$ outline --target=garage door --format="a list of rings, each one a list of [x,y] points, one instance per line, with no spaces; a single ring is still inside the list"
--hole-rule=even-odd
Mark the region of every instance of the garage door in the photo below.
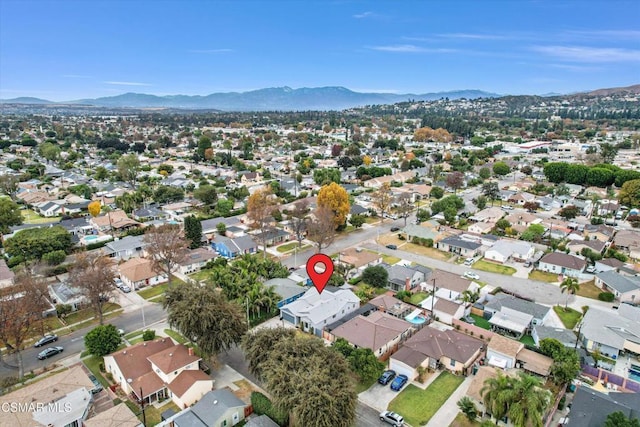
[[[416,375],[415,370],[404,363],[393,359],[393,356],[390,360],[390,369],[395,371],[398,376],[402,374],[407,376],[411,381]]]

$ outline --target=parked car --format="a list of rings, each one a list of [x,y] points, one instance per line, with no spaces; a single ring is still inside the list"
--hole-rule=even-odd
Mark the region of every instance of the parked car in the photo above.
[[[514,210],[514,208],[513,207],[508,205],[505,205],[501,207],[503,208],[501,209],[506,210]]]
[[[396,375],[396,372],[392,370],[387,370],[382,373],[377,382],[383,385],[387,385]]]
[[[120,288],[121,291],[125,293],[127,293],[131,292],[131,288],[127,285],[123,284]]]
[[[480,276],[474,272],[468,271],[463,274],[463,275],[465,278],[473,280],[479,280],[480,278]]]
[[[124,284],[120,278],[115,278],[114,280],[115,286],[119,289],[121,289]]]
[[[400,230],[400,228],[396,226],[392,227],[390,229],[391,232],[395,232]]]
[[[43,360],[53,356],[62,352],[63,352],[63,348],[62,346],[59,346],[55,347],[50,347],[44,350],[37,355],[38,360]]]
[[[392,426],[397,427],[402,427],[404,424],[404,420],[402,416],[394,412],[390,411],[384,411],[380,413],[380,420],[392,425]]]
[[[34,345],[35,348],[40,347],[46,344],[53,343],[51,342],[56,342],[58,339],[57,335],[53,334],[48,334],[39,339]]]
[[[524,263],[524,267],[528,268],[531,267],[532,263],[530,261],[527,261]]]
[[[470,324],[475,324],[475,319],[473,317],[469,316],[466,316],[462,318],[463,321]]]
[[[464,263],[465,266],[470,266],[474,263],[475,259],[473,258],[466,258],[465,262]]]
[[[386,245],[386,248],[390,249],[395,250],[397,249],[397,245],[393,244],[390,244]]]
[[[91,391],[92,394],[95,394],[103,390],[103,386],[102,385],[92,373],[90,376],[89,374],[89,379],[91,380],[94,385],[94,387]]]
[[[117,330],[120,336],[124,336],[125,335],[125,331],[122,329],[121,328],[117,329]]]
[[[408,377],[405,375],[398,375],[393,381],[391,384],[390,388],[395,391],[400,391],[404,385],[408,382]]]

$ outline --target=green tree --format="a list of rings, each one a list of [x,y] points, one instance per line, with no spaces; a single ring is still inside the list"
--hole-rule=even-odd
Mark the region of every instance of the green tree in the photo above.
[[[364,382],[372,381],[378,378],[384,370],[385,366],[382,362],[379,361],[371,349],[367,348],[355,348],[347,358],[352,371],[359,376],[361,381]]]
[[[558,212],[558,215],[566,219],[572,219],[579,215],[581,211],[579,208],[573,205],[568,205],[564,207]]]
[[[564,181],[568,165],[569,164],[562,162],[553,162],[551,163],[546,163],[544,166],[543,171],[548,181],[555,183],[559,183]]]
[[[636,179],[625,182],[619,192],[618,199],[620,203],[629,207],[640,207],[640,179]]]
[[[218,196],[216,187],[211,185],[201,185],[193,191],[193,197],[200,201],[204,203],[207,208],[211,206],[218,200]]]
[[[551,391],[542,388],[543,384],[539,378],[528,375],[521,372],[517,380],[513,380],[512,385],[513,389],[506,392],[509,401],[508,410],[508,415],[516,427],[523,427],[531,425],[535,427],[540,427],[544,426],[543,417],[551,399]]]
[[[58,160],[61,152],[60,146],[56,143],[48,142],[43,142],[38,148],[38,153],[44,158],[49,161],[54,161]]]
[[[500,195],[500,190],[497,182],[491,181],[483,183],[482,188],[482,194],[488,198],[491,202],[492,207],[495,200],[499,199]]]
[[[478,173],[481,179],[485,180],[490,178],[491,176],[491,170],[487,167],[481,167]]]
[[[573,295],[580,289],[580,285],[577,279],[572,277],[566,277],[560,285],[561,292],[563,293],[567,292],[567,296],[565,302],[565,311],[567,311],[569,295]]]
[[[366,221],[366,217],[362,215],[351,215],[349,222],[351,225],[357,229],[362,227],[362,226]]]
[[[615,145],[608,143],[601,143],[600,146],[600,156],[602,157],[603,163],[608,164],[613,164],[619,150]]]
[[[615,181],[615,173],[611,170],[606,168],[600,167],[591,167],[587,173],[586,178],[586,186],[595,186],[603,188],[612,185]]]
[[[477,418],[478,411],[473,401],[467,396],[462,397],[457,403],[457,405],[462,413],[466,416],[468,420],[473,421]]]
[[[324,168],[320,169],[315,169],[313,174],[314,182],[319,185],[327,185],[333,182],[337,184],[341,184],[341,174],[339,169],[333,168]]]
[[[386,269],[379,265],[374,266],[369,266],[363,271],[362,276],[362,281],[371,286],[378,288],[383,288],[387,286],[388,282],[388,273]]]
[[[511,172],[511,168],[504,162],[499,161],[499,162],[494,163],[493,168],[492,168],[495,175],[501,176],[505,176]]]
[[[202,286],[194,282],[168,288],[164,298],[163,306],[167,311],[169,324],[188,339],[196,343],[198,347],[206,356],[210,357],[239,343],[247,330],[247,322],[242,307],[237,304],[228,301],[221,292],[211,286]]]
[[[544,226],[537,224],[532,224],[521,234],[521,239],[527,241],[536,241],[540,239],[544,235],[545,231]]]
[[[636,417],[629,418],[621,411],[617,411],[608,415],[604,425],[604,427],[640,427],[640,420]]]
[[[211,139],[207,136],[201,136],[198,141],[197,148],[196,152],[200,159],[204,159],[206,150],[211,148],[212,144]],[[229,149],[230,151],[230,147],[229,145]]]
[[[84,340],[85,346],[89,353],[95,356],[102,357],[115,351],[121,343],[121,337],[117,329],[114,325],[109,324],[105,325],[101,325],[96,327],[86,334]]]
[[[473,202],[479,210],[481,210],[485,208],[487,204],[487,200],[486,196],[482,195],[479,196],[473,200]]]
[[[5,234],[9,233],[11,226],[18,225],[22,224],[22,216],[20,210],[19,205],[10,199],[4,198],[0,198],[0,233]]]
[[[133,188],[136,189],[137,178],[140,168],[140,162],[136,154],[128,154],[120,157],[117,162],[117,167],[118,173],[121,179],[127,183]]]
[[[12,237],[4,242],[5,250],[10,256],[23,256],[26,260],[33,259],[39,260],[46,253],[58,250],[68,251],[72,246],[71,235],[61,226],[25,229],[18,232]]]
[[[217,224],[216,227],[217,230],[219,235],[225,236],[226,234],[226,227],[225,223],[221,222]]]
[[[202,225],[200,221],[195,216],[191,215],[186,217],[184,223],[185,237],[189,242],[189,248],[194,249],[201,247],[202,243]]]
[[[163,185],[159,185],[153,192],[153,200],[159,204],[163,204],[172,202],[176,202],[184,199],[184,189]]]
[[[432,187],[429,194],[429,197],[437,200],[441,199],[444,195],[444,190],[440,187]]]
[[[19,180],[17,176],[8,174],[4,174],[0,176],[0,190],[11,198],[11,200],[15,200],[15,195],[17,191],[18,187]]]

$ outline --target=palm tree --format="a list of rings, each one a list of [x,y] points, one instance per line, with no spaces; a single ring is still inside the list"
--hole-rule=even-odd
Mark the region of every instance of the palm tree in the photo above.
[[[542,418],[551,400],[551,395],[550,391],[543,389],[541,380],[525,373],[521,372],[519,378],[515,379],[512,384],[513,388],[509,393],[511,401],[509,405],[508,414],[511,420],[516,427],[523,427],[527,426],[540,427],[544,425]]]
[[[500,372],[499,371],[497,377],[485,379],[483,386],[480,391],[485,407],[496,420],[502,419],[507,415],[509,408],[509,403],[508,394],[512,387],[511,379]]]
[[[569,294],[575,294],[579,290],[580,286],[577,279],[571,277],[567,277],[561,282],[560,287],[562,293],[567,293],[565,304],[565,311],[567,311]]]
[[[477,409],[474,403],[469,397],[465,396],[458,401],[457,404],[461,411],[470,421],[474,421],[477,416]]]
[[[465,303],[469,302],[473,304],[474,303],[480,298],[480,293],[479,289],[474,291],[470,290],[467,290],[463,291],[462,295],[462,299]]]

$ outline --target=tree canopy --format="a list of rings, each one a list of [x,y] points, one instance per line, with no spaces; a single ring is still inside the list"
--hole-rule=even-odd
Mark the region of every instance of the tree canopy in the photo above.
[[[318,207],[327,207],[333,214],[334,225],[337,228],[344,225],[350,210],[350,204],[348,195],[345,188],[333,182],[328,185],[323,186],[319,191],[317,198],[317,203]]]
[[[67,251],[72,247],[71,236],[63,226],[54,226],[53,227],[33,228],[22,230],[18,232],[12,237],[4,242],[6,252],[13,257],[23,257],[28,260],[31,259],[41,259],[45,253],[61,250]]]
[[[121,343],[121,338],[119,333],[115,326],[110,324],[105,325],[101,325],[93,329],[88,333],[86,334],[84,339],[85,345],[90,354],[100,357],[107,355],[115,351]]]
[[[14,202],[10,199],[4,198],[0,198],[0,233],[5,234],[9,233],[11,226],[18,225],[22,224],[22,216],[18,204]]]

